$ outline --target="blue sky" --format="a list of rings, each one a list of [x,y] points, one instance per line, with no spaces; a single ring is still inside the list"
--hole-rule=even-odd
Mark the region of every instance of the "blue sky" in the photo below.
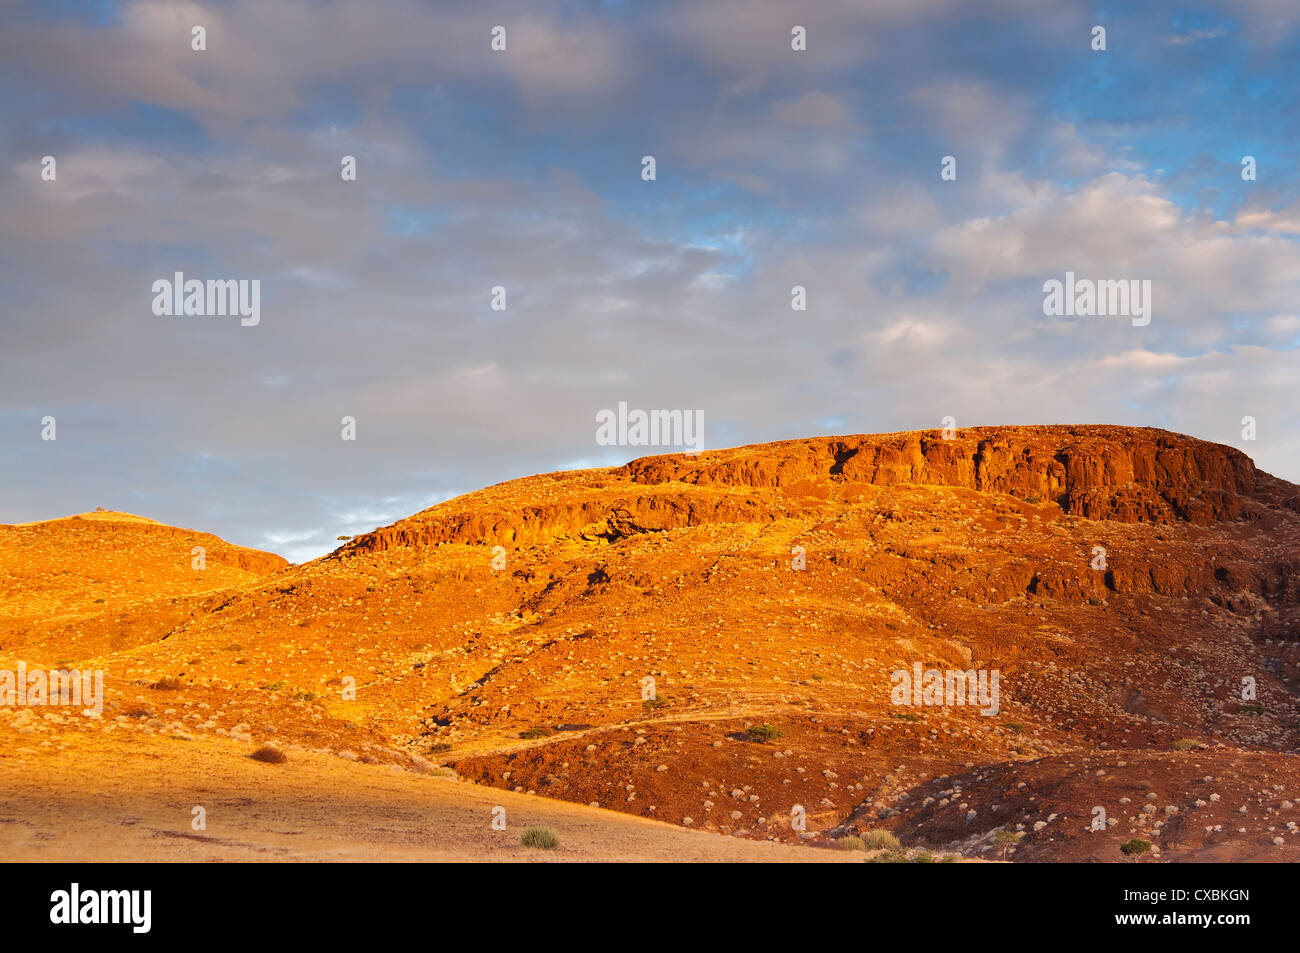
[[[1272,473],[1300,481],[1295,359],[1300,335],[1300,177],[1296,176],[1300,8],[1277,0],[1143,5],[964,0],[473,3],[134,0],[108,3],[15,2],[0,10],[0,477],[0,521],[29,521],[105,506],[205,530],[302,560],[330,550],[336,535],[361,532],[488,483],[561,467],[619,463],[648,451],[595,443],[595,413],[618,406],[703,410],[708,448],[809,435],[973,425],[1096,422],[1160,426],[1241,447]],[[263,320],[153,315],[151,283],[178,270],[190,277],[260,279]],[[1151,280],[1153,320],[1044,316],[1042,283],[1070,270],[1085,278]],[[791,286],[807,288],[808,311],[790,310]],[[357,182],[340,179],[341,156],[357,157]],[[58,441],[39,439],[44,415],[57,417]],[[357,418],[358,440],[340,440],[342,416]],[[807,51],[790,50],[792,26],[807,28]],[[507,51],[489,49],[494,25],[507,27]],[[942,156],[957,158],[957,180],[939,178]],[[656,157],[657,180],[641,179],[641,156]],[[488,305],[496,285],[508,289],[504,313]],[[57,159],[57,180],[40,179],[44,155]],[[1242,417],[1257,418],[1258,439],[1242,440]],[[207,30],[207,50],[190,49],[193,26]],[[1106,27],[1106,51],[1090,48],[1096,25]],[[1257,179],[1242,181],[1245,155],[1256,158]]]

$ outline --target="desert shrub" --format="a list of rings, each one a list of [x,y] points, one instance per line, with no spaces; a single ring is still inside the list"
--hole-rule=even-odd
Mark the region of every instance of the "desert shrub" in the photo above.
[[[270,764],[283,764],[288,760],[286,755],[278,749],[269,745],[263,745],[249,756],[254,760]]]
[[[865,859],[867,863],[908,863],[908,857],[905,851],[899,849],[879,852]]]
[[[138,719],[151,717],[152,712],[149,708],[142,704],[136,704],[126,709],[122,712],[125,716]]]
[[[1120,845],[1120,851],[1127,856],[1131,856],[1135,858],[1139,858],[1141,854],[1148,852],[1152,849],[1152,844],[1148,841],[1136,837]]]
[[[871,850],[883,849],[890,850],[901,850],[901,844],[895,835],[886,830],[877,829],[864,832],[860,837],[866,849]]]
[[[772,725],[765,723],[760,725],[750,726],[746,731],[749,738],[754,741],[760,743],[766,743],[777,738],[783,737],[783,732],[779,729]]]
[[[668,707],[669,703],[664,697],[657,696],[653,698],[644,699],[642,703],[643,710],[655,710]]]
[[[1024,724],[1016,722],[1009,722],[1006,727],[1018,733],[1022,733],[1026,730]]]
[[[156,690],[178,690],[184,686],[179,678],[171,677],[165,677],[153,683],[150,687]]]
[[[1174,747],[1177,750],[1189,750],[1194,749],[1200,746],[1200,742],[1198,740],[1191,738],[1184,738],[1175,742]]]
[[[526,847],[542,849],[555,849],[559,843],[558,837],[554,831],[548,827],[542,826],[534,826],[525,830],[521,837],[521,844]]]
[[[286,683],[282,681],[276,681],[261,686],[263,690],[274,692],[284,691]]]
[[[538,726],[527,729],[519,734],[519,738],[527,740],[549,737],[552,733],[549,728],[542,726]]]
[[[866,851],[867,847],[861,838],[855,835],[847,835],[839,838],[836,842],[836,846],[843,850],[849,850]]]

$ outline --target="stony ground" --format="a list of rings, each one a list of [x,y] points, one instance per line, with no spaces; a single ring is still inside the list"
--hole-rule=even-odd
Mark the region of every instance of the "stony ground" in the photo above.
[[[1119,844],[1141,837],[1160,860],[1300,860],[1296,682],[1300,660],[1300,489],[1256,470],[1241,452],[1152,429],[1052,427],[826,438],[639,460],[620,468],[540,475],[473,492],[362,537],[303,567],[122,513],[0,528],[0,664],[105,669],[109,703],[99,718],[59,708],[0,709],[0,849],[25,818],[17,790],[39,786],[53,764],[81,764],[86,777],[117,776],[141,745],[163,745],[168,771],[198,777],[212,757],[234,758],[231,777],[305,778],[308,764],[406,778],[422,792],[435,765],[463,779],[440,789],[574,804],[660,822],[653,830],[723,834],[703,842],[768,841],[827,847],[842,835],[887,828],[905,844],[981,859],[1122,861]],[[962,706],[893,704],[891,675],[918,662],[926,669],[999,671],[998,713]],[[245,756],[268,742],[289,758],[271,768]],[[207,544],[206,569],[192,569],[192,547]]]

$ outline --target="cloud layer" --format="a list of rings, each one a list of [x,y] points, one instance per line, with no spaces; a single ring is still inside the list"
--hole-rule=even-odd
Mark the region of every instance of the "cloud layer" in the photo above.
[[[1009,0],[788,4],[740,2],[620,3],[207,3],[137,0],[93,5],[23,2],[0,9],[0,281],[0,521],[43,519],[104,505],[207,530],[299,560],[329,551],[336,535],[357,533],[488,483],[550,469],[621,462],[647,451],[597,445],[594,415],[625,400],[630,407],[703,409],[708,447],[825,433],[936,428],[950,414],[962,425],[1093,422],[1159,426],[1239,446],[1272,472],[1300,481],[1295,355],[1300,336],[1300,181],[1295,172],[1300,15],[1272,3],[1151,5],[1124,14]],[[190,277],[260,279],[263,321],[251,329],[228,317],[154,317],[150,285],[179,271]],[[1152,281],[1154,320],[1139,329],[1124,318],[1045,317],[1042,285],[1065,275]],[[1094,24],[1107,26],[1106,52],[1089,48]],[[58,441],[39,439],[45,415],[57,417]],[[790,49],[793,26],[807,28],[807,52]],[[1257,418],[1258,440],[1241,441],[1242,417]],[[342,156],[357,157],[357,181],[340,177]],[[807,311],[791,311],[792,286],[806,288]],[[493,26],[506,26],[507,50],[489,48]],[[342,417],[357,419],[357,440],[340,440]],[[206,28],[206,51],[191,50],[193,26]],[[942,157],[955,157],[957,179],[940,178]],[[56,181],[40,176],[45,155],[57,159]],[[506,310],[491,309],[493,287],[506,288]],[[645,155],[656,157],[657,179],[641,178]],[[1245,155],[1258,164],[1254,182],[1240,175]]]

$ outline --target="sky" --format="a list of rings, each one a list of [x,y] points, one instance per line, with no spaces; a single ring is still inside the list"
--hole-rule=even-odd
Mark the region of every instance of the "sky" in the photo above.
[[[673,448],[599,443],[596,415],[619,406],[700,412],[705,449],[808,436],[1010,424],[1103,423],[1160,427],[1239,447],[1271,473],[1300,483],[1300,406],[1295,391],[1300,323],[1300,5],[1290,0],[1101,4],[1020,0],[713,0],[480,2],[245,0],[0,0],[0,523],[55,518],[104,506],[210,532],[299,561],[465,491],[538,472],[615,464]],[[154,283],[179,271],[187,278],[259,281],[259,323],[247,326],[236,315],[156,315]],[[1150,323],[1115,315],[1045,315],[1044,282],[1078,278],[1151,282]],[[343,178],[343,156],[356,158],[356,180]]]

